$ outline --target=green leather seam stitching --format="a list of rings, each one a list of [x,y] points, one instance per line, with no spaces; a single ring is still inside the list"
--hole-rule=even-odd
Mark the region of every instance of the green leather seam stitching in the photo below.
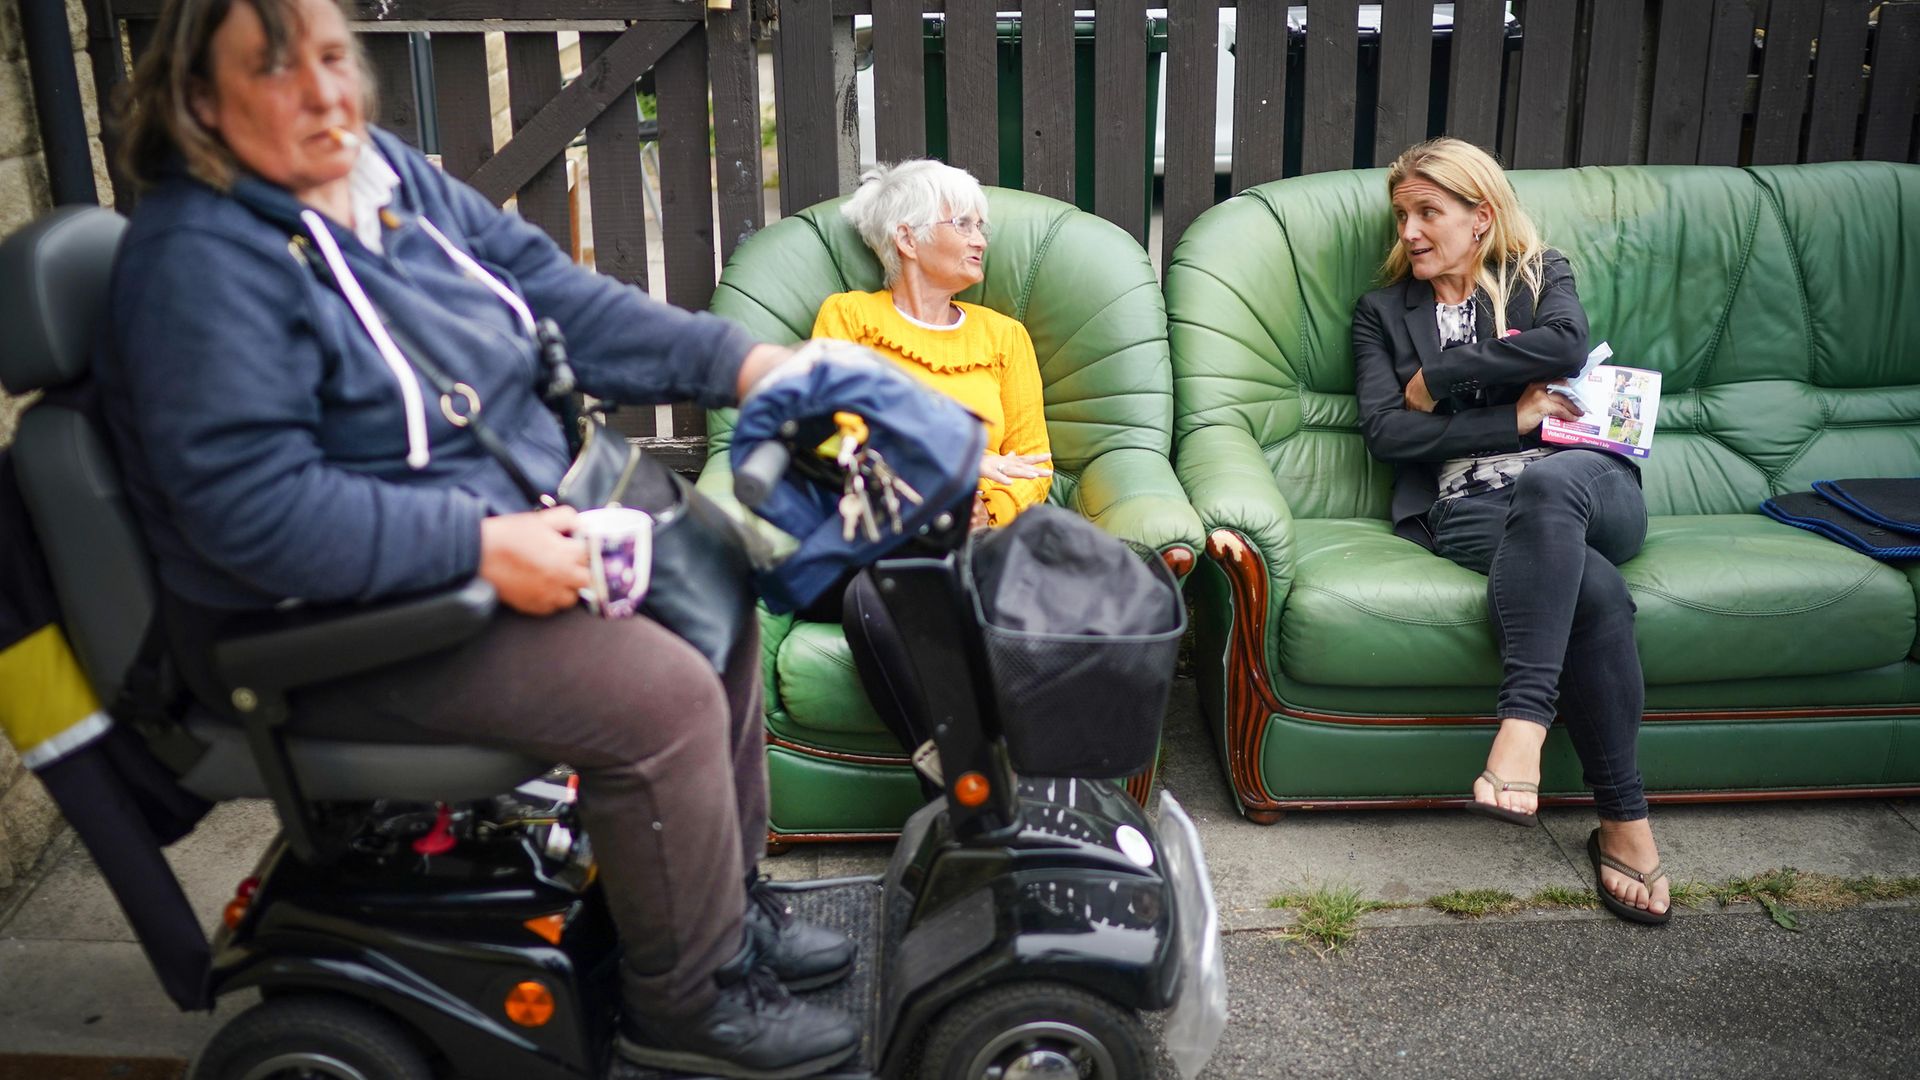
[[[1734,299],[1742,283],[1751,258],[1758,226],[1761,193],[1759,181],[1749,173],[1749,180],[1755,189],[1740,254],[1723,301],[1722,315],[1709,340],[1707,360],[1695,381],[1695,388],[1707,382],[1720,353],[1720,345],[1730,320]]]
[[[1405,625],[1440,627],[1454,627],[1479,625],[1488,621],[1485,616],[1455,620],[1413,618],[1374,608],[1325,587],[1302,583],[1296,580],[1293,586],[1294,591],[1310,591],[1323,595],[1369,615]]]
[[[839,280],[839,288],[835,292],[846,292],[853,290],[838,260],[832,257],[833,249],[825,233],[812,215],[799,214],[795,216],[807,224],[828,254],[831,263]]]
[[[1878,567],[1878,563],[1846,590],[1819,602],[1801,607],[1762,611],[1745,611],[1722,608],[1685,599],[1651,586],[1629,583],[1628,590],[1660,597],[1679,606],[1705,613],[1743,618],[1779,617],[1808,614],[1839,603],[1861,589],[1870,581]]]
[[[1690,433],[1694,434],[1718,444],[1737,460],[1752,468],[1769,487],[1771,494],[1779,494],[1777,477],[1765,469],[1752,459],[1728,443],[1719,433],[1702,427],[1691,429]]]
[[[1068,218],[1069,214],[1063,213],[1054,219],[1038,246],[1033,257],[1030,261],[1019,294],[1016,309],[1012,314],[1015,319],[1024,324],[1031,295],[1039,269],[1043,263],[1052,244]]]
[[[1756,177],[1756,182],[1773,208],[1794,274],[1801,305],[1803,328],[1807,342],[1807,385],[1814,385],[1814,330],[1810,302],[1807,292],[1805,275],[1794,238],[1786,227],[1784,211],[1776,194]]]

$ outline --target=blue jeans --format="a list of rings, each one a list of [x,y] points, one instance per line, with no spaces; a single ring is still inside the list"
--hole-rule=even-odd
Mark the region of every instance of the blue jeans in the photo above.
[[[1647,515],[1636,471],[1621,459],[1598,451],[1563,450],[1529,464],[1510,487],[1463,498],[1437,501],[1428,515],[1438,553],[1463,567],[1488,575],[1489,608],[1504,667],[1496,715],[1552,725],[1557,711],[1563,717],[1602,818],[1626,822],[1647,817],[1647,805],[1637,762],[1637,737],[1644,706],[1644,681],[1632,629],[1635,607],[1616,565],[1636,555],[1646,538]]]

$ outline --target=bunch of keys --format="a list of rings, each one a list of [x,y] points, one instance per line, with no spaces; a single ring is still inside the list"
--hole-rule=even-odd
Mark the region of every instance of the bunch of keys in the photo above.
[[[917,506],[923,501],[921,495],[889,467],[881,453],[867,445],[868,430],[863,419],[851,413],[835,413],[838,444],[832,455],[843,474],[843,493],[838,504],[842,525],[842,540],[850,543],[858,533],[872,543],[881,540],[880,522],[874,506],[874,493],[878,494],[893,534],[903,531],[902,500]]]

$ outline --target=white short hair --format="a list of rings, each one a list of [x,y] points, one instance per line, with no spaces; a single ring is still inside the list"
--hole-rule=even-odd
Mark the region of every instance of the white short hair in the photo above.
[[[919,240],[925,240],[934,223],[951,216],[972,216],[985,223],[988,211],[986,196],[977,180],[964,170],[933,159],[918,159],[875,168],[863,174],[860,187],[841,207],[841,212],[882,263],[886,283],[890,288],[900,275],[901,265],[894,239],[898,226],[907,225]]]

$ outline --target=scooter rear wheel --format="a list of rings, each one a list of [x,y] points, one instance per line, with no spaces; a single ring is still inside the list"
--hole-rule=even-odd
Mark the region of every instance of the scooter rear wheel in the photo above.
[[[952,1005],[930,1028],[919,1074],[931,1080],[1017,1080],[1057,1076],[1091,1080],[1136,1080],[1149,1074],[1146,1063],[1147,1036],[1136,1014],[1094,994],[1062,983],[1026,982],[995,986]]]
[[[432,1080],[433,1073],[425,1055],[405,1029],[380,1011],[344,998],[316,995],[274,997],[240,1014],[218,1031],[199,1055],[191,1074],[192,1080]]]

